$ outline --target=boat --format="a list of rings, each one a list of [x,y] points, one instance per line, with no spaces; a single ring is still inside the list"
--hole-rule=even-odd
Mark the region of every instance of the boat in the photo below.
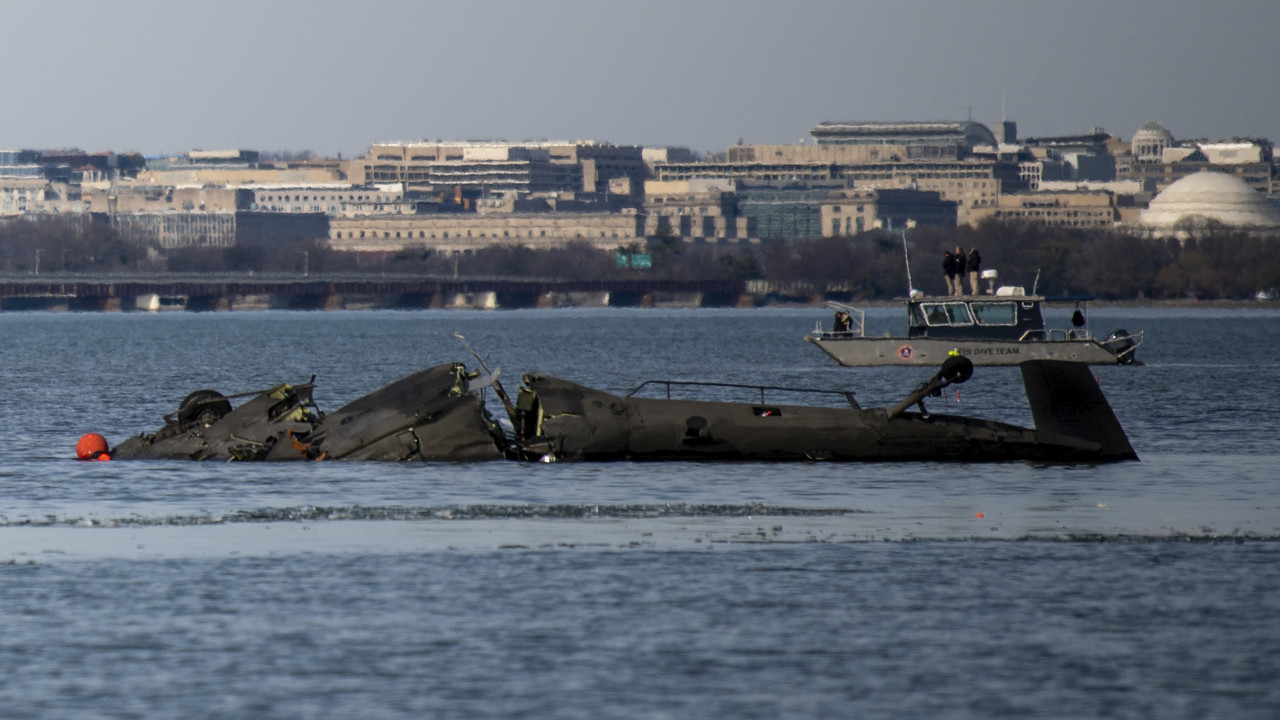
[[[906,336],[868,336],[865,332],[865,312],[848,304],[829,302],[828,307],[847,318],[843,326],[825,330],[820,321],[805,338],[840,364],[848,367],[937,365],[953,353],[965,356],[978,365],[1014,365],[1037,360],[1060,360],[1096,365],[1139,365],[1135,351],[1144,342],[1143,332],[1131,333],[1119,328],[1102,340],[1094,335],[1088,325],[1087,307],[1093,296],[1059,296],[1027,295],[1018,287],[1001,287],[988,294],[953,296],[927,296],[916,290],[904,301],[908,319]],[[1048,327],[1043,311],[1045,305],[1074,305],[1070,327]]]

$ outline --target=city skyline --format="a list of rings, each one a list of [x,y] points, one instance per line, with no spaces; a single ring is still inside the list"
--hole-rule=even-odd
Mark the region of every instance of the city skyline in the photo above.
[[[20,4],[5,6],[10,35],[0,46],[0,60],[9,70],[0,79],[0,146],[175,154],[196,148],[247,148],[353,157],[377,142],[431,140],[594,140],[622,145],[675,146],[716,153],[738,142],[770,144],[809,141],[808,129],[823,121],[936,120],[1016,121],[1023,136],[1079,135],[1096,126],[1127,140],[1146,121],[1159,120],[1179,138],[1280,138],[1280,95],[1258,79],[1271,60],[1270,43],[1280,25],[1280,5],[1259,0],[1234,0],[1209,7],[1187,0],[1059,3],[1000,0],[843,3],[811,0],[783,5],[755,0],[635,3],[546,0],[539,2],[422,3],[390,0],[355,6],[332,2],[166,4],[147,0],[110,3]]]

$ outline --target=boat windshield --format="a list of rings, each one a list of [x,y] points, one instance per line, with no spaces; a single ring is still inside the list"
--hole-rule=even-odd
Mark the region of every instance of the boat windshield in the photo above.
[[[983,302],[971,304],[971,310],[978,324],[983,325],[1014,325],[1017,319],[1015,303],[1011,302],[1000,302],[992,303]]]
[[[928,326],[972,325],[973,321],[967,305],[962,302],[948,302],[946,303],[924,303],[920,306]]]

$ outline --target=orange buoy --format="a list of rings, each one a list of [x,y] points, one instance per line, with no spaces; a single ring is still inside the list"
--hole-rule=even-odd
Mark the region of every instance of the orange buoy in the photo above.
[[[80,438],[77,444],[76,450],[78,458],[84,460],[97,459],[109,453],[109,446],[106,440],[102,435],[95,433],[87,433]]]

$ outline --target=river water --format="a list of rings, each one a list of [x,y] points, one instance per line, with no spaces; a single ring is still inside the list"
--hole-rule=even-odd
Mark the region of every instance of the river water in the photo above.
[[[419,368],[449,361],[477,364],[452,333],[461,333],[512,390],[523,372],[539,371],[619,393],[656,378],[852,389],[864,407],[893,404],[930,373],[917,368],[840,368],[800,338],[826,310],[773,308],[754,310],[641,310],[280,312],[121,314],[0,313],[0,449],[0,716],[8,718],[394,718],[551,717],[562,718],[1105,717],[1128,718],[1280,718],[1280,388],[1280,313],[1262,310],[1096,309],[1093,331],[1145,330],[1141,367],[1093,369],[1142,461],[1108,465],[744,463],[481,464],[76,462],[73,447],[82,433],[97,430],[114,442],[155,427],[186,393],[202,387],[240,393],[317,376],[316,400],[329,410]],[[973,380],[930,402],[930,410],[1031,424],[1016,369],[978,368]],[[868,332],[902,331],[901,310],[869,310]]]

